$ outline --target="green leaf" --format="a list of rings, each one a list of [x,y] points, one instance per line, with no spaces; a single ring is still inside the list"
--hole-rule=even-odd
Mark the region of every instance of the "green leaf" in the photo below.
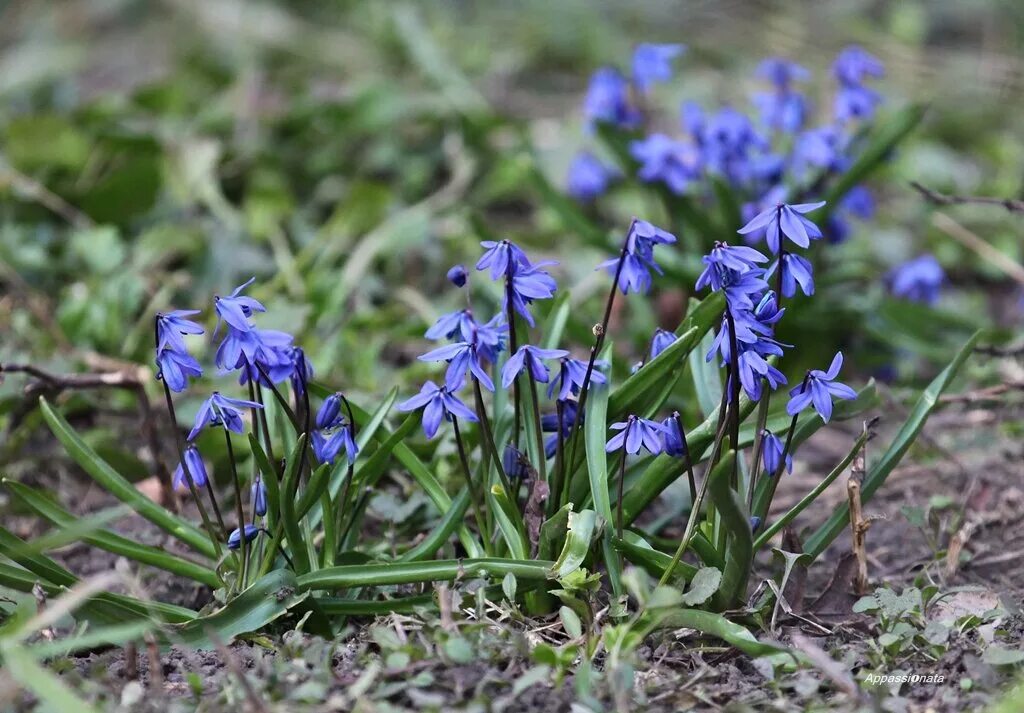
[[[597,512],[607,524],[614,522],[610,497],[607,458],[605,447],[607,431],[607,412],[609,397],[609,390],[607,384],[591,384],[588,394],[584,422],[584,443],[586,451],[586,460],[592,501]]]
[[[703,567],[694,574],[688,590],[683,594],[682,603],[691,606],[698,606],[703,604],[717,592],[722,581],[722,574],[717,568],[709,567]]]
[[[979,329],[963,346],[950,363],[930,384],[922,393],[909,416],[883,456],[869,471],[861,487],[861,498],[865,504],[883,483],[905,454],[918,435],[937,404],[941,395],[948,387],[963,363],[974,349],[983,332]],[[844,503],[837,507],[827,522],[822,525],[807,539],[804,549],[816,559],[828,546],[847,526],[849,517],[849,503]]]
[[[470,577],[485,577],[500,579],[510,572],[523,581],[542,581],[551,578],[553,562],[541,560],[522,560],[491,558],[469,558],[460,560],[439,560],[424,562],[404,562],[338,566],[319,570],[299,577],[297,583],[299,591],[314,590],[333,591],[358,587],[408,584],[435,581],[449,581]]]
[[[216,572],[208,567],[188,561],[158,548],[139,543],[106,530],[98,529],[80,533],[83,540],[93,546],[143,564],[149,565],[202,583],[214,588],[222,586],[222,582]],[[61,528],[71,528],[77,521],[74,516],[49,499],[28,487],[8,479],[3,479],[3,484],[24,504],[42,517]]]
[[[613,536],[611,542],[615,549],[623,554],[627,560],[636,565],[641,567],[654,577],[659,578],[663,576],[672,560],[671,556],[655,549],[640,536],[630,531],[625,531],[623,541]],[[688,582],[699,570],[688,563],[680,562],[676,565],[673,576]]]
[[[597,518],[594,510],[584,510],[578,513],[570,512],[567,535],[561,554],[553,566],[553,573],[556,578],[563,578],[580,567],[588,554],[594,534]]]
[[[139,639],[157,626],[157,622],[150,620],[143,620],[88,629],[81,633],[59,638],[52,641],[45,641],[31,645],[25,649],[36,661],[57,657],[63,657],[101,647],[120,646]]]
[[[211,560],[217,556],[216,549],[206,534],[191,524],[176,516],[143,495],[96,454],[81,438],[60,414],[53,410],[45,398],[40,397],[40,411],[52,431],[64,446],[70,456],[106,491],[128,505],[140,515]]]
[[[433,557],[437,550],[444,546],[451,534],[463,523],[466,511],[470,503],[470,497],[468,488],[464,486],[452,501],[452,505],[441,520],[422,541],[399,557],[398,561],[419,561]]]
[[[79,713],[96,713],[96,709],[80,698],[65,685],[58,676],[35,662],[31,654],[12,641],[0,642],[0,652],[2,652],[5,667],[13,680],[28,690],[52,711],[75,711]]]
[[[306,434],[300,435],[287,459],[287,464],[282,483],[282,491],[280,495],[282,524],[289,543],[289,551],[299,574],[310,571],[312,566],[306,541],[303,536],[295,506],[294,500],[291,495],[295,488],[294,483],[303,476],[298,471],[302,452],[306,445]]]
[[[278,618],[305,598],[307,594],[297,594],[295,575],[289,570],[281,569],[269,573],[258,580],[216,612],[200,617],[180,626],[169,626],[161,638],[166,644],[179,643],[197,649],[214,648],[216,644],[211,633],[223,644],[228,644],[242,634],[259,631]]]
[[[527,559],[529,555],[529,543],[517,505],[512,502],[509,496],[500,484],[496,484],[491,487],[490,493],[492,501],[497,505],[493,513],[500,530],[512,556],[517,559]]]
[[[708,494],[726,534],[727,549],[721,585],[715,597],[715,607],[721,610],[734,608],[745,595],[752,562],[752,536],[748,512],[738,493],[731,488],[730,479],[736,457],[736,451],[731,450],[724,454],[709,476]]]

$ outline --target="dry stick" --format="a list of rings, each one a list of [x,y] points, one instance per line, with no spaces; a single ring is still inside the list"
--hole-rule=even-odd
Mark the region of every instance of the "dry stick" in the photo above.
[[[248,566],[249,545],[245,530],[245,521],[242,502],[242,494],[240,481],[235,461],[229,430],[223,427],[228,459],[233,479],[236,503],[236,514],[240,538],[240,549],[241,557],[240,576],[241,588],[245,589]]]
[[[853,552],[857,561],[857,568],[854,581],[856,593],[860,595],[866,594],[868,586],[866,537],[871,521],[864,518],[863,514],[861,496],[861,484],[865,475],[865,461],[864,452],[867,444],[854,461],[847,483],[847,494],[849,503],[850,517],[853,545]]]
[[[1024,285],[1024,267],[980,237],[944,213],[935,213],[932,217],[932,224],[940,230],[980,256],[1002,271],[1019,284]]]
[[[150,688],[155,690],[158,695],[162,694],[164,682],[159,650],[155,637],[151,632],[147,632],[144,636],[146,646],[149,670],[149,680]]]
[[[163,504],[173,507],[175,502],[172,486],[171,476],[161,456],[160,442],[152,408],[141,379],[123,371],[96,374],[58,375],[28,364],[0,364],[0,382],[4,373],[24,373],[46,383],[46,387],[34,385],[26,386],[26,396],[31,397],[37,392],[49,390],[58,391],[69,389],[114,388],[128,390],[135,394],[139,408],[143,429],[161,488]]]
[[[456,416],[452,415],[452,423],[460,461],[462,465],[473,504],[475,517],[480,533],[485,545],[485,551],[490,550],[490,536],[485,527],[485,521],[483,517],[483,505],[480,493],[476,490],[476,485],[473,480]]]
[[[1024,200],[981,196],[968,196],[945,194],[926,187],[915,181],[911,181],[910,185],[917,191],[929,202],[936,205],[956,205],[971,204],[1000,206],[1012,213],[1024,213]]]

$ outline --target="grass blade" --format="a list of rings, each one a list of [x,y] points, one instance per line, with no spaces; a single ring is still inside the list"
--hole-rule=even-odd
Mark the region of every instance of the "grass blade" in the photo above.
[[[552,577],[553,562],[541,560],[521,560],[494,558],[470,558],[458,560],[440,560],[425,562],[384,563],[361,565],[346,565],[323,569],[298,577],[297,584],[300,591],[313,590],[333,591],[358,587],[408,584],[435,581],[452,581],[459,578],[474,577],[485,577],[500,579],[510,573],[524,581],[543,581]]]

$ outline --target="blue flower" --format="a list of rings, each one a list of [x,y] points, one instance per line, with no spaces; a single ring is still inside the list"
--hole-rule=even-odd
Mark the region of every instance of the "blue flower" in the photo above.
[[[844,122],[854,119],[870,119],[873,115],[876,107],[881,101],[880,94],[862,84],[866,78],[878,78],[884,76],[884,67],[878,59],[858,46],[850,46],[841,51],[833,65],[833,73],[840,86],[835,96],[833,109],[837,121]]]
[[[542,415],[541,420],[542,432],[554,434],[545,439],[544,443],[545,451],[545,458],[551,459],[556,453],[559,436],[558,416],[557,412]],[[570,400],[562,401],[562,429],[561,438],[567,438],[572,434],[576,424],[577,415],[582,420],[582,415],[578,411],[578,402]],[[596,376],[596,371],[592,376]]]
[[[194,445],[190,444],[185,448],[183,461],[188,470],[188,475],[180,461],[172,476],[172,487],[179,492],[189,492],[188,479],[191,479],[196,488],[205,487],[208,481],[208,475],[203,460],[199,451]]]
[[[614,168],[607,166],[589,152],[581,151],[574,158],[569,167],[567,181],[567,193],[578,201],[585,202],[593,200],[604,193],[611,182],[619,175]]]
[[[764,211],[755,217],[737,232],[745,235],[764,228],[769,249],[774,253],[780,252],[780,235],[787,237],[798,246],[805,248],[809,246],[810,240],[820,238],[822,234],[819,228],[803,215],[826,205],[822,202],[792,205],[781,203]]]
[[[236,550],[240,548],[241,544],[241,536],[240,529],[236,528],[230,534],[227,541],[227,547],[232,550]],[[262,531],[262,529],[253,524],[246,524],[244,527],[246,543],[251,543]]]
[[[465,340],[467,335],[471,331],[471,327],[467,328],[465,324],[471,325],[473,321],[471,311],[467,309],[457,310],[457,311],[442,315],[425,333],[426,339],[437,340],[447,338],[453,338],[456,334],[461,332]]]
[[[511,287],[503,293],[503,310],[508,310],[509,293],[511,293],[512,307],[531,327],[535,325],[534,319],[527,306],[535,300],[552,298],[557,288],[557,283],[551,275],[540,268],[547,265],[558,264],[552,261],[546,261],[531,265],[518,265],[512,271],[510,277]]]
[[[783,296],[789,298],[794,296],[796,291],[796,285],[799,284],[801,290],[807,297],[814,294],[813,268],[810,262],[801,256],[794,253],[786,252],[783,256],[782,292]],[[773,276],[780,262],[776,261],[769,270],[768,275]]]
[[[649,349],[651,359],[655,358],[672,345],[678,338],[674,332],[658,328],[653,335]]]
[[[511,356],[502,368],[502,388],[508,388],[520,373],[527,369],[534,379],[539,382],[547,383],[549,378],[549,371],[542,361],[546,359],[558,359],[569,355],[569,351],[558,349],[544,349],[529,345],[523,345],[516,353]]]
[[[858,45],[851,45],[840,51],[833,63],[833,74],[839,82],[850,85],[859,84],[867,78],[880,78],[884,76],[884,65],[878,58],[872,55]]]
[[[215,354],[215,363],[224,373],[244,368],[241,383],[246,383],[249,378],[262,383],[259,367],[266,371],[275,384],[289,377],[295,366],[292,350],[293,336],[281,331],[252,328],[244,331],[236,329],[229,324],[226,334]]]
[[[561,358],[557,374],[551,381],[548,388],[548,397],[551,398],[557,388],[558,391],[558,400],[565,401],[572,395],[579,394],[586,376],[588,362],[566,356]],[[597,360],[591,373],[590,380],[591,384],[603,384],[607,381],[605,375],[598,369],[607,367],[607,363]]]
[[[804,123],[808,108],[804,96],[792,89],[792,84],[797,81],[803,81],[810,77],[808,70],[792,62],[779,58],[769,58],[762,61],[756,72],[757,76],[772,83],[776,91],[756,93],[753,98],[755,105],[758,107],[762,123],[769,128],[789,132],[797,131]]]
[[[634,455],[638,453],[642,447],[647,449],[653,456],[662,452],[664,448],[663,438],[667,429],[664,425],[656,421],[642,418],[631,414],[626,421],[612,424],[609,428],[614,431],[621,431],[607,442],[605,448],[608,453],[625,448],[626,453]]]
[[[741,384],[748,397],[755,402],[760,400],[762,393],[762,383],[766,381],[772,390],[788,383],[786,377],[775,367],[770,364],[764,357],[770,350],[777,349],[778,343],[773,340],[759,340],[750,345],[744,344],[739,346],[740,354],[738,368]]]
[[[423,426],[424,432],[428,439],[432,439],[436,433],[444,417],[457,417],[473,422],[478,422],[477,416],[455,396],[449,393],[445,387],[439,387],[431,381],[426,381],[418,394],[397,405],[398,411],[407,412],[423,408]]]
[[[261,517],[266,515],[268,507],[266,488],[261,478],[257,478],[251,486],[251,501],[255,515]]]
[[[756,77],[769,81],[778,89],[788,89],[792,83],[799,81],[805,81],[810,78],[810,72],[804,67],[792,61],[778,57],[769,57],[760,62],[755,72]]]
[[[664,451],[667,455],[675,457],[689,457],[687,442],[681,424],[679,412],[674,412],[673,415],[665,419],[662,423],[664,430],[663,437]]]
[[[756,268],[758,263],[768,262],[768,258],[754,248],[743,246],[734,246],[721,242],[716,242],[710,253],[701,259],[705,266],[695,285],[695,290],[700,290],[709,285],[715,291],[721,290],[725,286],[733,282],[734,278],[728,273],[743,273]]]
[[[787,412],[791,415],[796,415],[812,404],[814,408],[826,423],[830,420],[833,410],[832,397],[850,400],[856,398],[856,393],[849,386],[835,381],[843,364],[843,357],[841,352],[837,352],[827,372],[819,370],[811,370],[800,385],[790,391],[791,398],[787,405]]]
[[[528,472],[531,467],[529,461],[522,452],[509,443],[505,445],[502,456],[502,466],[506,475],[510,480],[514,481],[524,477]]]
[[[845,171],[851,162],[847,154],[849,137],[834,126],[825,126],[803,132],[797,136],[792,153],[793,170],[800,177],[813,176],[811,169],[818,169],[837,173]]]
[[[902,264],[892,270],[887,277],[890,289],[894,295],[911,301],[920,302],[931,305],[938,301],[940,290],[945,280],[945,274],[937,259],[933,255],[926,254]]]
[[[530,263],[523,250],[509,240],[500,241],[481,241],[481,245],[486,250],[476,264],[476,270],[490,269],[490,276],[492,280],[497,280],[506,276],[517,267],[529,268]]]
[[[875,109],[882,100],[881,95],[869,88],[861,86],[843,86],[837,91],[834,99],[833,110],[836,120],[840,122],[846,122],[854,119],[869,120],[874,116]]]
[[[346,452],[347,460],[350,465],[354,463],[360,450],[352,437],[351,425],[346,423],[330,432],[317,430],[312,433],[311,444],[315,455],[321,463],[333,463],[343,447]]]
[[[187,348],[183,339],[182,335],[196,335],[205,333],[203,327],[195,322],[185,318],[200,313],[200,310],[175,310],[168,313],[158,313],[156,317],[157,329],[157,344],[156,348],[158,352],[167,349],[179,352],[187,352]]]
[[[235,288],[228,297],[215,296],[215,309],[218,315],[218,328],[221,319],[236,330],[244,332],[254,328],[248,318],[256,312],[265,312],[266,308],[259,302],[253,298],[240,294],[254,282],[255,278],[251,279]]]
[[[315,423],[318,429],[327,429],[339,424],[342,420],[341,416],[342,394],[335,392],[324,399],[317,414]]]
[[[292,362],[294,366],[289,377],[293,391],[298,397],[302,397],[305,391],[306,385],[314,377],[314,370],[312,365],[306,357],[303,349],[299,347],[292,347],[288,350]]]
[[[487,390],[494,391],[494,385],[489,375],[483,367],[477,346],[468,342],[456,342],[430,351],[418,357],[419,360],[428,362],[437,361],[447,361],[446,382],[447,389],[452,392],[459,390],[464,383],[467,372],[471,372]]]
[[[211,396],[202,403],[196,415],[194,425],[187,438],[188,441],[193,441],[198,434],[208,426],[221,425],[226,429],[240,434],[244,432],[244,427],[241,409],[262,409],[262,405],[251,401],[226,397],[215,391]]]
[[[631,105],[629,98],[629,82],[618,70],[608,67],[599,69],[592,75],[584,101],[583,111],[588,123],[601,122],[623,127],[633,127],[640,121],[640,114],[636,108]]]
[[[673,194],[680,195],[685,192],[690,183],[700,178],[702,167],[700,153],[695,146],[686,142],[677,140],[660,133],[655,133],[642,140],[633,141],[630,145],[630,154],[641,164],[636,176],[647,183],[663,182]]]
[[[672,60],[679,56],[685,51],[685,46],[678,44],[651,44],[645,43],[638,45],[634,51],[632,61],[632,72],[634,85],[641,91],[645,91],[653,84],[657,82],[666,82],[672,78]]]
[[[463,287],[466,284],[468,276],[466,269],[463,265],[458,264],[450,268],[447,274],[447,279],[454,285],[459,288]]]
[[[187,388],[189,378],[196,378],[202,375],[203,371],[198,361],[187,352],[179,351],[166,347],[159,352],[156,361],[158,367],[157,379],[162,379],[173,392],[181,392]]]
[[[781,440],[770,431],[766,429],[762,433],[762,452],[765,471],[768,476],[774,476],[780,472],[780,467],[783,463],[783,455],[785,448],[782,440]],[[785,457],[785,466],[787,471],[792,473],[792,455],[786,452]]]
[[[631,290],[635,292],[648,292],[652,282],[650,268],[661,274],[661,269],[654,260],[653,251],[655,245],[676,243],[676,237],[646,221],[635,219],[631,225],[627,236],[624,255],[608,260],[598,265],[597,269],[605,269],[614,276],[618,272],[618,288],[626,295]],[[623,264],[619,270],[620,259]]]

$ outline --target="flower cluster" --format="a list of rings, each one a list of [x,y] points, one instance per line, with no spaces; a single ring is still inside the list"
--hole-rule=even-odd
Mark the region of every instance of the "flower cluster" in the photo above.
[[[225,336],[216,350],[215,363],[225,373],[240,370],[239,383],[244,384],[252,381],[266,385],[268,381],[275,384],[281,383],[294,375],[301,359],[299,351],[293,345],[293,337],[285,332],[257,328],[250,319],[256,313],[266,312],[266,308],[258,301],[241,293],[254,282],[253,278],[236,288],[227,297],[215,296],[214,304],[218,319],[216,334],[224,324]]]
[[[606,269],[617,281],[618,288],[627,295],[630,291],[644,293],[649,292],[652,282],[651,270],[662,275],[662,270],[654,259],[654,246],[660,244],[672,244],[676,242],[676,236],[644,220],[634,219],[628,232],[621,256],[602,262],[598,267]]]
[[[172,392],[182,392],[188,387],[188,378],[196,378],[202,375],[202,369],[198,361],[188,352],[183,336],[203,334],[204,330],[199,324],[186,318],[200,313],[198,310],[176,310],[165,314],[159,312],[156,317],[156,363],[158,367],[157,378],[162,380]]]
[[[343,447],[350,465],[354,463],[359,451],[353,435],[353,422],[342,413],[342,407],[345,402],[345,397],[339,391],[324,398],[315,421],[316,429],[312,432],[311,443],[315,455],[321,463],[333,463]]]

